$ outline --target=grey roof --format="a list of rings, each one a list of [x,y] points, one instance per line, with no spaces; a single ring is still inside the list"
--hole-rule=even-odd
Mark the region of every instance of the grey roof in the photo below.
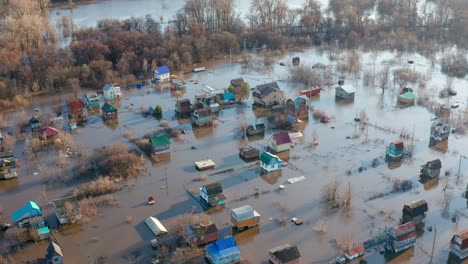
[[[213,182],[215,183],[208,184],[204,186],[206,190],[208,196],[216,195],[219,194],[223,193],[223,191],[221,183],[217,182]]]
[[[52,240],[48,247],[46,256],[46,260],[49,259],[51,259],[55,254],[59,255],[63,257],[63,253],[60,246],[55,242],[53,241]]]
[[[279,246],[272,249],[271,248],[269,252],[278,258],[281,262],[286,263],[296,259],[300,258],[301,256],[297,248],[297,246],[293,246],[289,244],[284,244],[286,245]]]
[[[277,83],[277,82],[271,82],[273,83],[268,83],[256,86],[255,89],[255,91],[259,93],[263,96],[266,96],[271,93],[277,90],[281,90],[280,89]]]

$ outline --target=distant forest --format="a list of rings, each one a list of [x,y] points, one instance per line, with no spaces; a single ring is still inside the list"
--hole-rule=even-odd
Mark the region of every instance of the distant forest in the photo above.
[[[77,90],[81,87],[90,88],[100,88],[105,82],[117,82],[122,85],[134,83],[148,76],[157,65],[167,65],[174,71],[189,69],[193,66],[230,53],[237,54],[244,48],[250,49],[266,47],[271,51],[283,51],[292,47],[318,46],[345,49],[383,50],[388,49],[411,52],[418,52],[430,58],[445,47],[457,45],[458,49],[444,59],[445,70],[455,76],[464,77],[468,69],[464,51],[468,44],[468,6],[466,0],[435,0],[435,12],[417,11],[418,0],[330,0],[329,9],[326,14],[322,13],[319,3],[314,0],[308,0],[302,8],[292,9],[287,6],[286,0],[252,0],[247,18],[241,18],[235,8],[235,0],[187,0],[186,5],[175,14],[170,24],[162,26],[155,17],[132,18],[121,21],[110,19],[101,20],[96,27],[78,30],[69,18],[63,17],[58,28],[50,24],[47,9],[50,4],[48,0],[14,0],[0,6],[0,62],[0,100],[30,93],[52,93]],[[67,48],[58,47],[59,38],[71,36],[73,40]]]

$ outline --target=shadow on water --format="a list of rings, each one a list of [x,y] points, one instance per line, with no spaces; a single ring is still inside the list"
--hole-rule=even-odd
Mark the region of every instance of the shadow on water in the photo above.
[[[419,181],[423,186],[425,191],[437,188],[439,184],[439,177],[432,178],[428,177],[420,177]]]
[[[269,184],[272,185],[276,184],[278,180],[282,175],[282,170],[279,170],[271,172],[265,172],[264,170],[260,170],[260,174],[262,179]]]
[[[114,131],[118,128],[119,122],[118,123],[118,118],[110,120],[106,121],[103,121],[104,126],[105,126],[109,128],[113,131]]]
[[[160,220],[167,220],[178,216],[188,212],[193,212],[195,207],[196,208],[195,212],[200,212],[204,211],[200,203],[196,198],[197,197],[189,196],[187,193],[187,199],[181,202],[174,204],[169,208],[165,211],[159,213],[155,216]]]
[[[18,178],[14,178],[14,179],[5,180],[1,180],[0,183],[0,191],[5,192],[1,194],[0,195],[0,196],[5,195],[7,195],[7,192],[11,192],[15,190],[19,187],[19,180]]]

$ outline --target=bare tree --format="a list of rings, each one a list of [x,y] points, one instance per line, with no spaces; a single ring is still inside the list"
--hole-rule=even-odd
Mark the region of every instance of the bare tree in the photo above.
[[[322,201],[326,204],[328,208],[334,208],[338,206],[340,198],[340,196],[338,192],[339,187],[339,183],[335,180],[337,179],[332,179],[331,181],[322,187],[321,192]]]
[[[388,65],[386,65],[384,69],[378,74],[379,87],[380,87],[382,91],[382,95],[384,95],[385,90],[388,89],[390,72],[390,66]]]

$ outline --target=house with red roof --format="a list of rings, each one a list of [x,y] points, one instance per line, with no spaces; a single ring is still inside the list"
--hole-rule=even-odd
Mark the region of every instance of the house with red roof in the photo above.
[[[291,140],[288,132],[286,131],[282,131],[276,134],[275,134],[269,139],[268,144],[270,152],[275,153],[277,153],[289,150],[291,145]]]
[[[46,126],[48,127],[42,128],[39,131],[39,136],[43,139],[53,139],[58,136],[59,132],[56,128],[50,126]]]
[[[363,244],[361,243],[349,249],[345,252],[345,256],[348,260],[352,260],[358,257],[363,255],[365,249]]]
[[[200,246],[210,244],[218,239],[218,230],[215,224],[212,223],[207,225],[203,224],[196,224],[184,226],[184,237],[187,243],[192,247]]]
[[[461,231],[453,236],[450,242],[450,252],[461,260],[463,260],[468,257],[468,229],[464,229],[466,230]]]
[[[72,119],[76,118],[80,118],[84,117],[84,111],[85,105],[82,99],[80,98],[73,98],[75,99],[70,99],[68,102],[68,106],[69,118]]]
[[[387,232],[388,237],[386,245],[387,250],[391,252],[397,253],[407,249],[414,246],[416,239],[416,225],[412,222],[407,222],[407,223],[394,227],[388,229]]]

